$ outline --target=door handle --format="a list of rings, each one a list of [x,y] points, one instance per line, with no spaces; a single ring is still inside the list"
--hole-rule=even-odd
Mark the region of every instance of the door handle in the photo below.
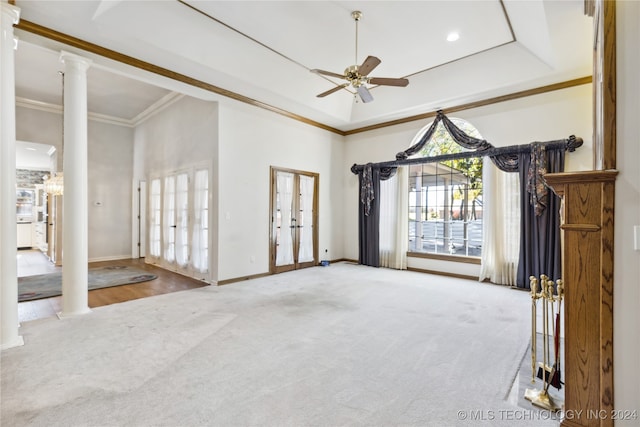
[[[172,225],[169,227],[173,228],[177,228],[177,226],[176,225]]]

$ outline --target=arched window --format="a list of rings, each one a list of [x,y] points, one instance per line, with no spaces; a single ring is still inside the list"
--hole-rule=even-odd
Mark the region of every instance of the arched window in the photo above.
[[[482,169],[483,161],[481,157],[411,165],[409,169],[409,225],[408,230],[409,252],[418,253],[453,255],[471,257],[480,257],[482,248]],[[444,154],[472,151],[464,148],[456,143],[440,122],[432,137],[415,157],[432,157]],[[465,120],[453,118],[450,120],[468,135],[481,139],[482,137],[476,128]],[[410,146],[414,145],[430,127],[431,123],[418,132]]]

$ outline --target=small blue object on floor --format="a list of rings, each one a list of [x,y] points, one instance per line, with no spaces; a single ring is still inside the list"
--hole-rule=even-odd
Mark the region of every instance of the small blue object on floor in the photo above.
[[[320,264],[320,265],[324,267],[329,266],[330,262],[327,260],[322,260]]]

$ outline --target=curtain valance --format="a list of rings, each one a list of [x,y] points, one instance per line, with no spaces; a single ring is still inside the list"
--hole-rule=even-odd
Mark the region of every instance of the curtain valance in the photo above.
[[[402,165],[421,164],[468,158],[489,156],[495,165],[501,170],[508,172],[518,172],[518,153],[530,153],[538,147],[538,150],[564,150],[572,152],[583,144],[583,139],[572,135],[564,139],[501,147],[495,147],[485,140],[472,137],[460,129],[439,110],[433,123],[418,142],[404,151],[395,155],[397,160],[366,164],[374,168],[395,168]],[[431,138],[441,121],[456,143],[467,149],[475,150],[428,157],[410,158],[421,150]],[[350,170],[355,174],[361,173],[365,165],[354,164]],[[389,177],[394,175],[390,173]]]
[[[484,139],[479,139],[468,135],[454,124],[442,111],[438,111],[435,120],[419,141],[404,151],[396,154],[396,160],[362,165],[355,164],[350,168],[354,174],[361,175],[361,201],[364,206],[365,216],[370,210],[370,205],[374,196],[371,190],[373,187],[371,170],[378,168],[381,172],[380,179],[384,180],[394,176],[397,166],[416,164],[422,164],[477,157],[489,156],[494,164],[501,170],[507,172],[518,172],[520,167],[519,154],[528,153],[536,160],[531,162],[527,186],[532,189],[538,189],[538,195],[544,191],[544,187],[542,175],[548,171],[541,166],[546,164],[546,151],[559,150],[572,152],[583,144],[583,139],[572,135],[566,139],[500,147],[495,147]],[[421,150],[431,138],[440,121],[456,143],[467,149],[474,150],[428,157],[409,158]],[[543,197],[537,195],[534,190],[531,199],[532,204],[539,210],[540,202],[544,202]],[[368,173],[362,173],[366,168]]]

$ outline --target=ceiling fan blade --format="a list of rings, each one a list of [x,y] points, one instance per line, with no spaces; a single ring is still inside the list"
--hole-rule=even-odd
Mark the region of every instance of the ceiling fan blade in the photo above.
[[[381,63],[381,60],[376,57],[372,56],[368,56],[362,64],[358,68],[358,73],[363,76],[367,76],[368,74],[369,73]]]
[[[347,83],[340,85],[333,88],[329,90],[317,95],[317,97],[324,97],[348,86],[349,84],[350,83]]]
[[[405,87],[409,84],[409,80],[404,78],[389,78],[373,77],[368,80],[370,84],[379,85],[394,86]]]
[[[312,69],[310,71],[316,74],[326,75],[327,76],[339,78],[344,79],[346,78],[346,76],[342,74],[339,74],[328,71],[317,69]]]
[[[373,101],[373,98],[371,94],[367,88],[363,85],[362,85],[357,88],[357,91],[363,103],[367,103]]]

